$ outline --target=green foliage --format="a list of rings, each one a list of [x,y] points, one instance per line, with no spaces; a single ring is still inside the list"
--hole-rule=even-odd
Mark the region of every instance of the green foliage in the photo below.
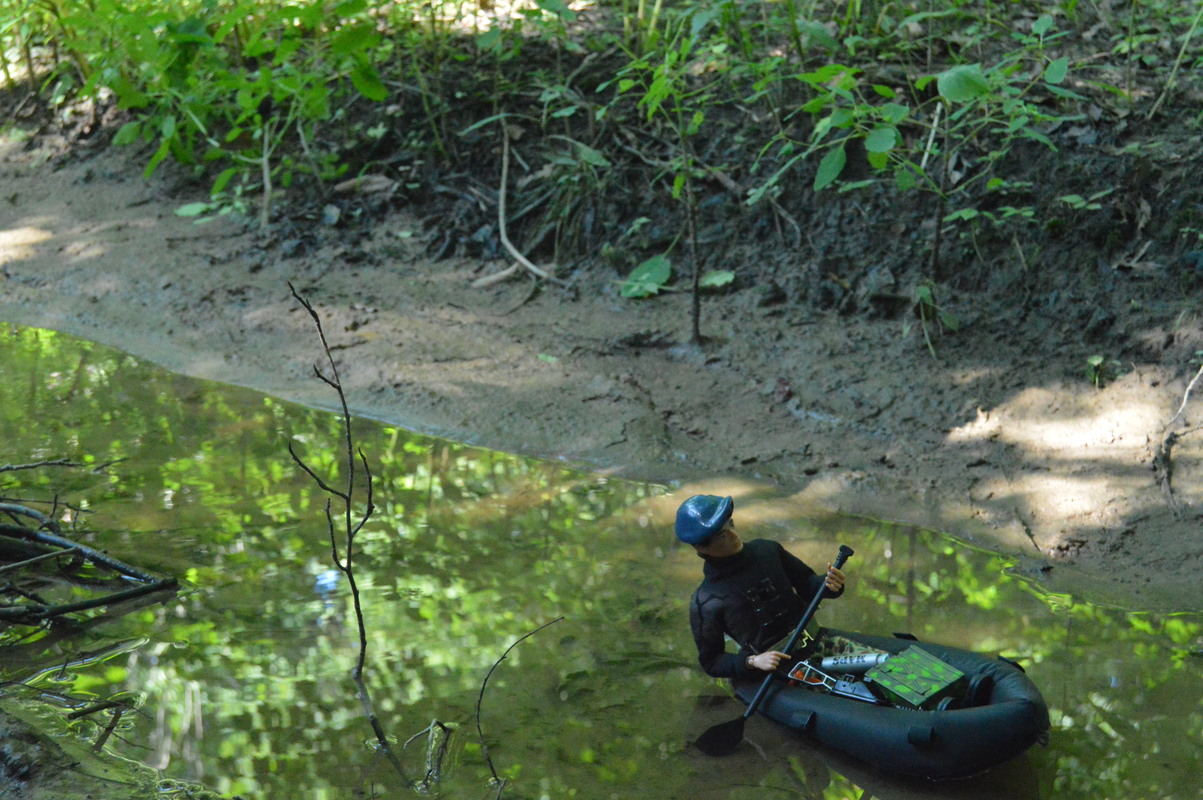
[[[1109,359],[1103,354],[1093,354],[1086,359],[1086,376],[1096,390],[1119,376],[1121,366],[1118,362]]]
[[[925,343],[931,355],[937,357],[933,339],[936,335],[945,330],[956,333],[960,328],[960,322],[958,318],[939,304],[936,299],[936,287],[932,282],[926,281],[916,287],[913,298],[915,314],[919,319]]]
[[[1076,210],[1082,211],[1101,210],[1103,206],[1099,201],[1114,192],[1114,188],[1110,188],[1093,194],[1084,199],[1081,195],[1075,194],[1064,195],[1056,198],[1061,202]]]
[[[324,178],[338,173],[333,155],[314,152],[317,128],[331,116],[331,98],[346,94],[349,88],[369,100],[382,101],[390,95],[374,64],[387,45],[363,0],[331,5],[317,0],[284,6],[248,0],[191,0],[176,3],[63,0],[51,22],[57,45],[71,53],[84,80],[79,89],[86,97],[110,93],[135,118],[116,132],[115,144],[149,143],[154,149],[145,169],[148,176],[169,156],[185,164],[219,168],[212,192],[218,195],[236,176],[262,193],[261,220],[267,220],[273,186],[288,186],[297,172],[310,172]],[[283,147],[288,141],[300,154]]]
[[[48,332],[0,326],[7,357],[0,362],[0,431],[10,453],[125,458],[108,470],[6,472],[3,493],[18,497],[56,496],[66,505],[89,508],[76,535],[113,555],[187,578],[190,584],[174,601],[6,648],[0,677],[9,683],[6,709],[44,693],[56,699],[37,713],[60,715],[97,699],[136,692],[141,714],[129,714],[110,746],[128,758],[166,764],[164,782],[203,781],[222,796],[291,797],[340,797],[371,780],[378,796],[405,794],[364,741],[360,706],[346,672],[357,645],[345,584],[322,596],[314,579],[329,566],[322,494],[280,454],[284,441],[294,441],[325,474],[341,469],[338,417],[226,385],[186,380],[100,346]],[[696,790],[698,764],[681,732],[701,730],[732,715],[728,706],[708,707],[722,693],[697,667],[687,622],[689,594],[700,577],[700,561],[674,541],[662,489],[423,437],[370,421],[357,421],[356,437],[375,469],[378,516],[363,530],[361,567],[371,648],[381,661],[372,685],[382,717],[402,741],[437,720],[471,729],[476,698],[487,668],[518,636],[562,614],[567,619],[517,647],[490,684],[482,722],[500,772],[515,777],[507,795],[600,798],[622,796],[683,797]],[[1072,595],[1050,595],[1010,561],[926,530],[845,518],[818,526],[785,515],[774,528],[792,532],[783,542],[811,565],[830,555],[831,541],[847,541],[859,552],[852,591],[820,609],[824,624],[857,631],[898,632],[1020,659],[1051,705],[1054,747],[1033,749],[1023,764],[1023,780],[1054,788],[1057,799],[1194,796],[1203,680],[1197,665],[1203,624],[1199,614],[1152,615],[1094,605]],[[853,800],[878,791],[882,779],[799,749],[794,737],[763,736],[754,789]],[[455,733],[454,762],[438,788],[448,797],[493,796],[474,736]],[[74,735],[94,738],[105,720],[75,720]],[[776,496],[755,489],[746,503],[780,509]],[[749,786],[723,782],[718,797],[747,797]],[[974,783],[987,796],[1009,796],[1003,783]],[[421,740],[404,751],[406,764],[421,765]],[[1150,751],[1167,757],[1149,769]]]
[[[623,297],[632,298],[644,298],[656,295],[665,287],[671,277],[671,263],[668,257],[662,253],[651,257],[640,264],[633,270],[626,280],[620,284],[620,293]]]

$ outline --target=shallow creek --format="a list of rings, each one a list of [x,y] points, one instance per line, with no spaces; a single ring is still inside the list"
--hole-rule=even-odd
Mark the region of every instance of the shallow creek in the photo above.
[[[353,432],[373,472],[376,513],[358,537],[355,561],[367,629],[367,681],[380,718],[416,791],[460,798],[790,798],[1196,798],[1203,733],[1203,618],[1106,608],[1043,592],[994,554],[974,550],[937,533],[854,519],[819,524],[794,518],[773,488],[717,479],[703,487],[669,487],[620,481],[551,463],[475,449],[360,419]],[[0,325],[0,465],[64,457],[113,463],[103,470],[61,469],[0,473],[0,495],[29,501],[57,497],[84,512],[73,536],[128,563],[182,580],[178,595],[90,626],[54,645],[0,638],[0,694],[63,720],[71,707],[126,692],[141,711],[125,717],[105,748],[159,771],[165,794],[198,784],[225,797],[286,798],[398,797],[408,794],[404,782],[379,752],[349,676],[360,648],[348,584],[333,567],[322,493],[288,456],[289,442],[320,473],[337,480],[341,423],[330,411],[297,407],[248,390],[179,377],[118,352],[56,333]],[[1048,699],[1053,721],[1051,744],[976,779],[940,785],[896,781],[827,753],[762,719],[749,723],[746,746],[721,761],[704,757],[689,744],[704,728],[737,716],[741,708],[696,667],[685,606],[701,563],[671,536],[671,509],[694,490],[735,494],[743,536],[778,538],[810,564],[829,562],[841,542],[855,548],[846,596],[824,604],[819,617],[828,626],[884,633],[907,631],[923,639],[1004,654],[1021,662]],[[96,738],[101,725],[85,718],[70,727],[75,735]]]

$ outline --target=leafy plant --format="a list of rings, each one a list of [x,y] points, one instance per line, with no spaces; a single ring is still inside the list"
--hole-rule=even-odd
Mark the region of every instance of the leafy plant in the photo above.
[[[1070,194],[1057,197],[1058,201],[1062,202],[1074,209],[1081,211],[1098,210],[1102,209],[1102,205],[1099,201],[1103,198],[1113,193],[1116,189],[1110,188],[1090,195],[1087,199],[1077,194]]]
[[[954,332],[960,329],[959,319],[952,313],[941,307],[936,298],[935,285],[928,280],[916,287],[913,297],[913,307],[916,315],[919,319],[925,343],[932,356],[937,357],[932,336],[944,330]]]
[[[1104,355],[1096,354],[1088,357],[1086,361],[1086,377],[1092,383],[1096,390],[1101,388],[1104,384],[1115,379],[1119,373],[1119,363],[1108,360]]]
[[[833,187],[848,192],[891,179],[900,191],[922,190],[936,195],[940,200],[931,259],[931,277],[939,279],[939,257],[943,224],[984,218],[998,224],[1012,218],[1030,218],[1032,209],[1014,208],[1001,214],[987,214],[967,205],[950,213],[944,206],[990,183],[996,166],[1019,140],[1030,140],[1054,148],[1042,126],[1069,118],[1052,114],[1032,97],[1035,88],[1062,100],[1075,101],[1085,98],[1062,87],[1069,73],[1069,57],[1050,57],[1045,50],[1063,34],[1053,32],[1054,19],[1046,15],[1035,21],[1030,34],[1017,35],[1018,46],[993,65],[978,63],[962,64],[921,77],[902,89],[867,79],[862,69],[846,63],[833,63],[792,76],[808,88],[812,97],[798,109],[815,119],[808,138],[800,141],[783,132],[776,141],[778,168],[747,195],[749,205],[779,193],[781,180],[800,162],[819,157],[811,188],[816,192]],[[869,177],[841,183],[854,147],[865,154]],[[933,98],[923,99],[932,83],[937,90]]]
[[[685,204],[688,240],[693,268],[692,341],[701,342],[700,319],[701,269],[697,249],[697,204],[693,187],[698,171],[698,160],[692,142],[703,126],[707,112],[714,101],[714,89],[720,78],[705,74],[707,49],[706,34],[720,14],[716,9],[697,9],[665,21],[663,35],[647,36],[642,43],[645,50],[653,43],[662,44],[653,55],[630,53],[631,61],[618,74],[618,94],[635,93],[649,123],[665,124],[671,130],[675,149],[666,169],[672,176],[671,197]]]
[[[111,91],[120,106],[135,117],[116,133],[115,144],[151,143],[156,146],[144,171],[149,175],[168,157],[200,167],[225,163],[211,189],[218,196],[236,175],[261,193],[260,221],[267,224],[274,187],[289,186],[296,172],[309,172],[321,179],[336,173],[333,156],[314,153],[315,129],[331,117],[330,98],[347,84],[362,97],[379,101],[389,96],[371,61],[384,40],[369,17],[366,0],[348,0],[330,8],[317,1],[280,7],[249,0],[203,0],[170,4],[97,0],[92,3],[62,3],[70,12],[61,17],[62,45],[78,56],[87,79],[80,90],[88,97]],[[298,143],[299,156],[284,147],[285,141]]]
[[[658,254],[644,261],[633,270],[626,280],[620,284],[620,295],[629,298],[644,298],[654,296],[664,289],[671,276],[671,262],[665,254]]]

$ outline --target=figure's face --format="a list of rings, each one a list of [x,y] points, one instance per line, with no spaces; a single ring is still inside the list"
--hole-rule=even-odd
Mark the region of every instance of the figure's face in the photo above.
[[[704,543],[692,545],[699,556],[705,556],[721,558],[737,554],[742,550],[743,544],[735,529],[734,522],[731,518],[721,530]]]

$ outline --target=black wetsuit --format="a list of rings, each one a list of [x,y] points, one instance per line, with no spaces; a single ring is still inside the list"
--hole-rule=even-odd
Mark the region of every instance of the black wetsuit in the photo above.
[[[712,677],[731,678],[765,674],[745,666],[747,656],[770,649],[790,634],[825,579],[775,541],[758,539],[744,543],[741,553],[725,558],[705,557],[704,580],[695,592],[690,605],[690,622],[702,668]],[[724,634],[735,640],[740,647],[738,655],[726,652]],[[826,597],[839,596],[828,589]]]

